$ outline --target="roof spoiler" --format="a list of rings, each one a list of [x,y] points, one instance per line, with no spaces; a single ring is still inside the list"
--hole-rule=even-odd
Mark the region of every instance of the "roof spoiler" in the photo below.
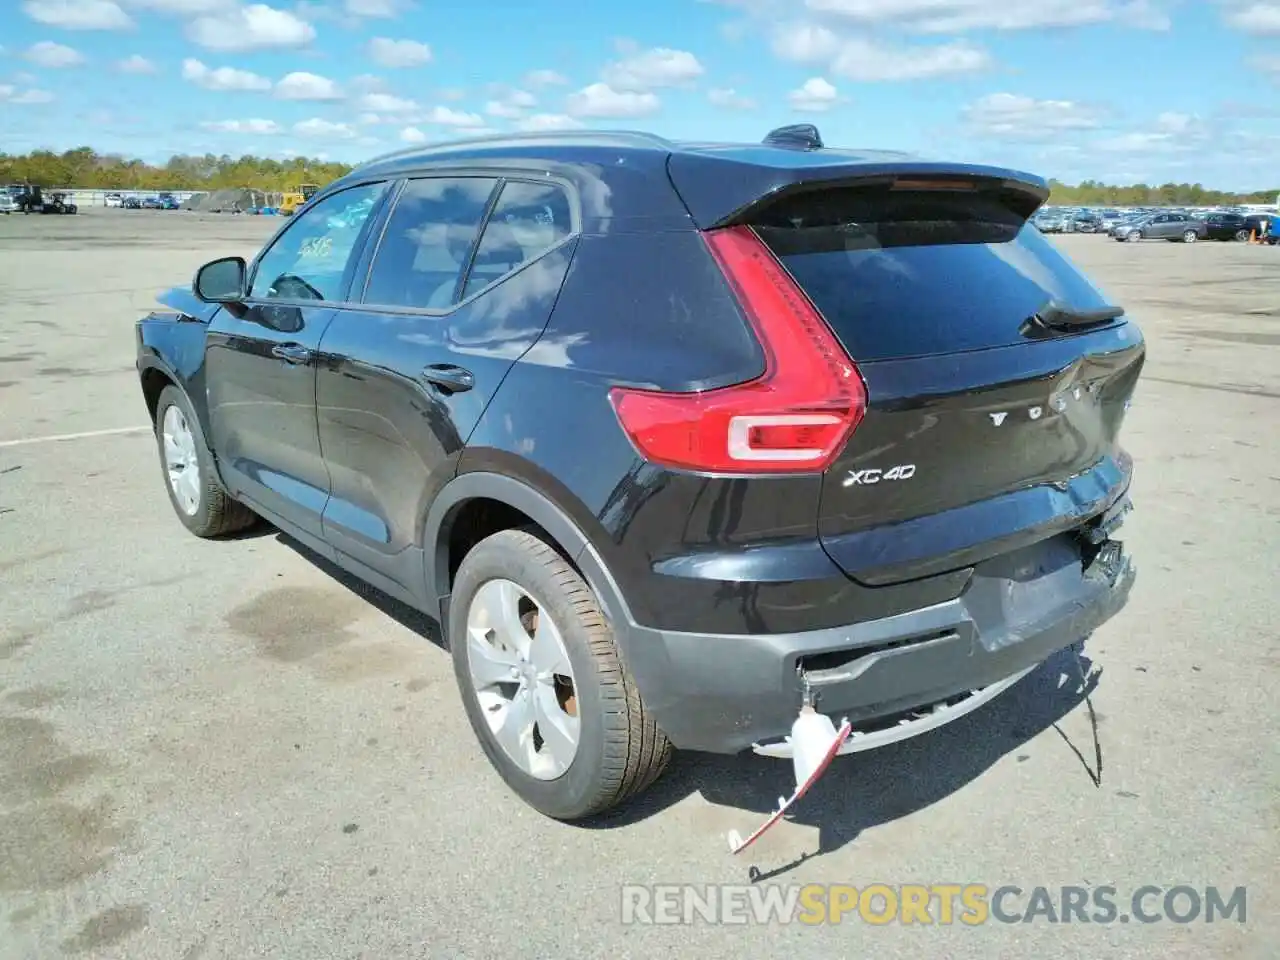
[[[752,149],[729,153],[689,151],[672,153],[668,161],[668,175],[700,230],[746,223],[765,206],[801,192],[847,187],[998,193],[1024,219],[1030,218],[1049,198],[1049,186],[1043,179],[1020,171],[991,166],[878,156],[868,159],[812,146],[791,128],[781,128],[766,137],[765,146],[786,146],[796,151],[792,162],[779,162]]]

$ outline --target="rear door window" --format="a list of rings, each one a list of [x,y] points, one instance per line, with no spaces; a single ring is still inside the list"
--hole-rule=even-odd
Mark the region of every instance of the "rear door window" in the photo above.
[[[466,177],[410,179],[401,192],[386,225],[373,262],[363,298],[365,304],[443,311],[457,303],[459,288],[493,191],[498,183],[496,178]]]
[[[556,184],[518,181],[508,181],[503,187],[497,203],[487,223],[467,281],[464,297],[470,296],[495,282],[522,265],[538,257],[568,237],[572,231],[570,202],[564,190]]]
[[[1019,331],[1024,322],[1052,300],[1067,307],[1089,310],[1107,305],[1106,297],[1012,205],[996,195],[852,188],[821,191],[778,202],[756,218],[755,229],[800,285],[856,361],[903,358],[982,349],[1027,341]]]

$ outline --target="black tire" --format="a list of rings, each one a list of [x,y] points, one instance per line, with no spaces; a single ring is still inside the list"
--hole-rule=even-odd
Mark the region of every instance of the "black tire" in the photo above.
[[[1242,229],[1235,232],[1234,239],[1239,242],[1243,242],[1248,240],[1250,235],[1247,230]]]
[[[158,457],[165,489],[175,513],[186,528],[197,537],[213,538],[239,532],[254,526],[260,520],[249,508],[233,499],[221,485],[199,421],[184,393],[175,385],[164,387],[157,402],[154,426]],[[167,474],[164,452],[163,424],[166,412],[171,407],[177,407],[183,414],[194,438],[199,470],[199,500],[195,513],[189,514],[179,504]]]
[[[463,560],[456,576],[450,604],[448,632],[457,681],[471,726],[489,760],[510,788],[530,806],[553,819],[572,821],[599,814],[630,800],[657,780],[670,761],[674,749],[642,704],[639,692],[622,663],[612,631],[590,587],[567,561],[541,537],[527,530],[513,529],[495,533],[475,546]],[[576,681],[575,695],[581,731],[576,755],[564,773],[554,780],[539,780],[519,768],[505,753],[486,723],[470,677],[466,625],[470,604],[482,584],[497,578],[512,580],[537,600],[559,628]]]

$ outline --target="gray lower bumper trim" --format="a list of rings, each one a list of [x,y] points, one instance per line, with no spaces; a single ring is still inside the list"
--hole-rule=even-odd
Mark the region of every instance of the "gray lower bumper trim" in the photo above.
[[[925,716],[905,719],[892,727],[868,732],[855,730],[837,752],[837,757],[870,750],[914,737],[947,724],[972,712],[990,701],[1033,671],[1034,665],[1002,680],[975,691],[957,703],[937,706]],[[753,744],[752,749],[758,755],[781,759],[790,759],[793,755],[790,737],[781,741],[764,744]]]

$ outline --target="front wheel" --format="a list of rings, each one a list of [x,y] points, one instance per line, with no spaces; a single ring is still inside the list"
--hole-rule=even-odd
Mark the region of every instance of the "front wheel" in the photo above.
[[[488,759],[511,789],[532,807],[550,818],[571,821],[603,812],[639,794],[660,776],[672,756],[672,747],[642,703],[638,689],[622,663],[613,633],[592,591],[579,574],[550,544],[531,531],[514,529],[497,532],[474,547],[463,560],[456,577],[450,605],[448,634],[456,676],[468,718]]]
[[[1244,242],[1249,240],[1250,235],[1248,231],[1244,229],[1240,229],[1235,234],[1235,241]]]
[[[1142,233],[1139,231],[1133,231],[1127,235],[1126,240],[1129,242],[1137,242],[1143,239]]]
[[[1193,230],[1186,230],[1183,235],[1183,243],[1195,243],[1198,239],[1198,234]]]
[[[170,385],[161,392],[156,409],[155,430],[160,460],[170,501],[179,519],[190,532],[202,538],[211,538],[239,531],[255,525],[258,518],[249,508],[231,498],[219,481],[199,423],[186,396],[176,386]]]

